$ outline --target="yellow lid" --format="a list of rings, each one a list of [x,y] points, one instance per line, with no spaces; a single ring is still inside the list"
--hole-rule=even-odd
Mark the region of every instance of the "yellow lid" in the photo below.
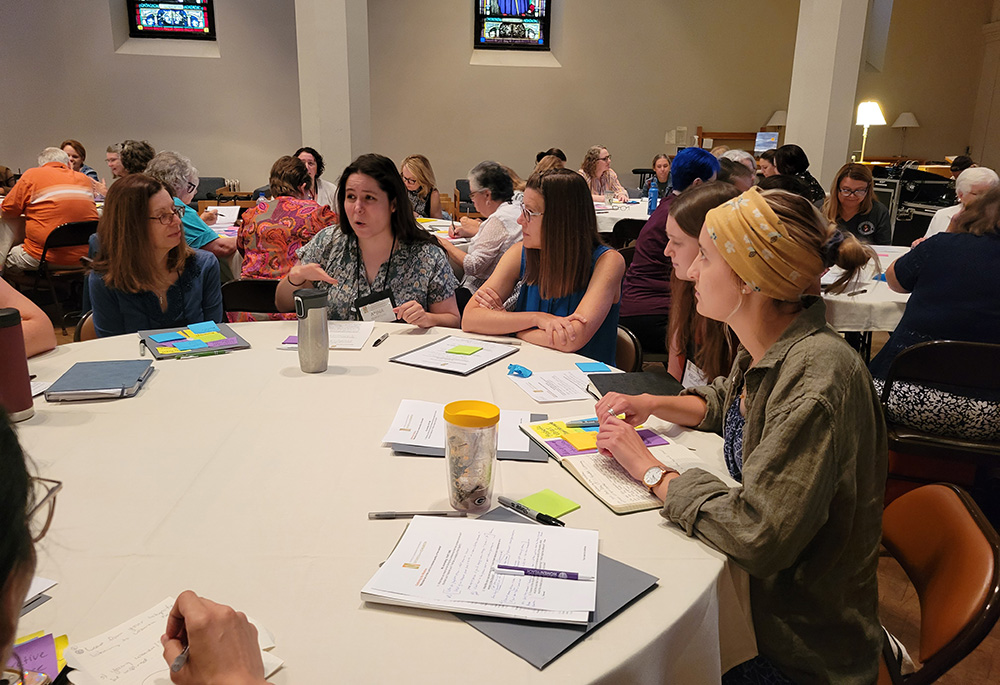
[[[452,402],[444,406],[444,419],[450,424],[468,428],[482,428],[496,425],[499,420],[499,408],[493,404],[481,401],[468,400]]]

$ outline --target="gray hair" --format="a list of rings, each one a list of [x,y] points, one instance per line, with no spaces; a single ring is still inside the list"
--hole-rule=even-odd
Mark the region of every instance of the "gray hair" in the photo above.
[[[742,149],[732,149],[725,152],[721,157],[747,166],[752,172],[756,173],[756,162],[752,154]]]
[[[478,164],[467,174],[472,189],[482,189],[489,190],[493,200],[500,202],[506,202],[512,199],[514,190],[511,177],[499,163],[487,160]]]
[[[190,159],[173,151],[161,151],[154,156],[147,166],[144,173],[160,181],[172,189],[175,195],[179,196],[186,187],[187,183],[198,176],[198,171],[192,164]]]
[[[70,162],[68,154],[60,148],[54,147],[46,147],[37,158],[38,166],[40,167],[51,162],[58,162],[69,166]]]
[[[121,147],[122,147],[120,143],[116,143],[108,146],[106,152],[109,153],[118,155],[121,151]]]
[[[1000,185],[1000,178],[994,170],[986,167],[970,167],[960,173],[956,180],[956,188],[957,192],[964,195],[971,190],[975,186],[983,186],[987,189]]]

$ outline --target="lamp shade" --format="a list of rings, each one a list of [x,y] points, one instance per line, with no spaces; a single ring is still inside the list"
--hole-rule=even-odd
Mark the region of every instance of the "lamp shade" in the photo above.
[[[786,126],[787,114],[787,110],[776,110],[771,116],[765,125],[769,127],[779,127]]]
[[[865,101],[858,105],[856,124],[861,126],[882,125],[886,124],[884,116],[877,102],[873,101]]]
[[[918,127],[920,126],[915,116],[912,112],[902,112],[897,118],[892,125],[893,128],[903,128]]]

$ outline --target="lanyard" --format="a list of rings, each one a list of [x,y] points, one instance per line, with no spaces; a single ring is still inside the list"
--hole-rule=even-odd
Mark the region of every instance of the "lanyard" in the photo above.
[[[363,279],[367,284],[367,279],[365,274],[362,270],[363,264],[362,254],[360,248],[360,242],[355,235],[356,267],[357,274],[356,295],[356,299],[360,299],[360,285]],[[390,273],[392,269],[392,263],[396,242],[396,238],[394,235],[385,273],[383,277],[382,289],[385,289],[390,279]],[[370,285],[370,293],[375,293],[381,291],[377,286],[377,274],[376,281]]]

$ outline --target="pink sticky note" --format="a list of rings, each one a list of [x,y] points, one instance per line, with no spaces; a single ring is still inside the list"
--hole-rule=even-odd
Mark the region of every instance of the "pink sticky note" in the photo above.
[[[59,675],[59,669],[54,638],[51,633],[14,647],[14,652],[20,659],[24,669],[44,673],[53,680]],[[14,660],[12,659],[8,666],[14,665]]]
[[[238,341],[236,337],[230,337],[221,340],[217,340],[213,341],[207,343],[208,347],[216,348],[221,347],[237,345]]]
[[[669,442],[657,433],[649,429],[639,429],[637,432],[647,447],[670,444]]]

